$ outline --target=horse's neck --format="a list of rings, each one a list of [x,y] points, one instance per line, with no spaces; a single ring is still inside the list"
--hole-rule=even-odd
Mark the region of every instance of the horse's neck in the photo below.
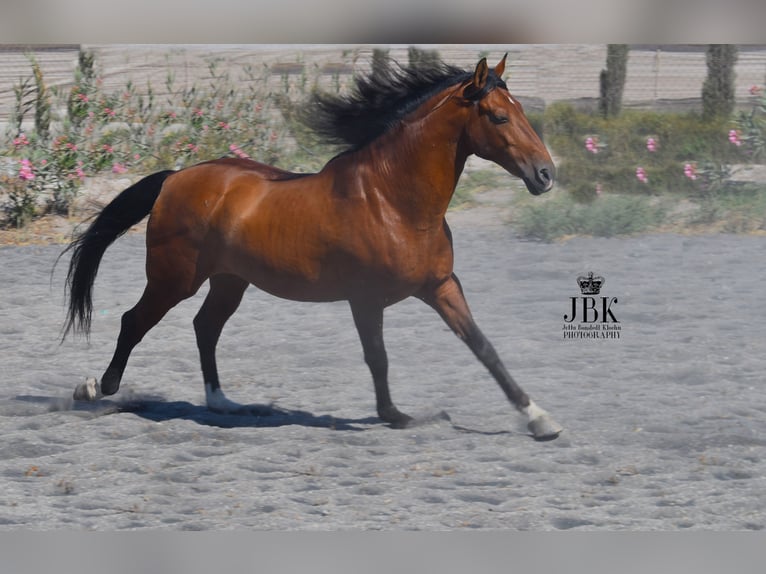
[[[440,224],[449,204],[468,155],[461,144],[462,125],[456,121],[444,121],[438,112],[404,122],[359,151],[355,160],[363,164],[370,175],[370,180],[375,179],[375,185],[390,204],[395,206],[409,219]]]

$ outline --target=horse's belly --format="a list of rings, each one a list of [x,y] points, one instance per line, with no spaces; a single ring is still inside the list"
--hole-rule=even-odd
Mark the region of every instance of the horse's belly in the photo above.
[[[254,269],[247,277],[248,281],[258,288],[278,297],[291,300],[313,302],[326,302],[347,299],[346,291],[341,284],[335,282],[323,281],[295,274],[263,269]]]
[[[419,287],[418,282],[404,279],[390,275],[376,273],[368,268],[326,265],[321,262],[300,271],[279,265],[252,264],[245,273],[240,273],[251,283],[260,289],[278,297],[297,301],[316,302],[324,302],[365,298],[374,299],[389,305],[408,297],[417,291]]]

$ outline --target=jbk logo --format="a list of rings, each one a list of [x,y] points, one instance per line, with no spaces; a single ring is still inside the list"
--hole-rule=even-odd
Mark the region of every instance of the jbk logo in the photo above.
[[[563,330],[565,339],[619,339],[621,328],[620,322],[615,313],[615,307],[618,303],[618,298],[602,296],[598,297],[606,279],[591,272],[586,276],[580,276],[576,280],[583,296],[570,297],[570,310],[563,316],[565,322]],[[579,320],[578,325],[574,324],[575,320]]]
[[[578,308],[581,308],[581,322],[586,323],[594,323],[599,321],[603,323],[611,322],[616,323],[620,322],[616,317],[612,309],[612,305],[618,303],[618,298],[598,297],[571,297],[571,313],[563,315],[565,322],[570,323],[576,319]]]

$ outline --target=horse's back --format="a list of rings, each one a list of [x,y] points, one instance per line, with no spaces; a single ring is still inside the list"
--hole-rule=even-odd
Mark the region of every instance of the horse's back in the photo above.
[[[299,179],[313,174],[308,173],[298,173],[289,171],[270,165],[255,161],[250,159],[230,158],[222,158],[198,164],[192,167],[213,166],[228,167],[257,175],[265,180],[278,181]]]

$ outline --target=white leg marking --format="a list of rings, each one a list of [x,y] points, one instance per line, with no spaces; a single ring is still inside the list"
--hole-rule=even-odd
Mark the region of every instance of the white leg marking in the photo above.
[[[521,410],[527,417],[530,422],[540,417],[548,414],[545,410],[536,405],[533,401],[530,400],[530,404],[526,407]]]
[[[230,400],[226,397],[221,389],[212,390],[210,385],[205,383],[206,404],[209,409],[214,411],[228,413],[235,412],[243,407],[239,404]]]
[[[76,386],[73,396],[74,400],[89,401],[94,401],[103,397],[99,384],[95,378],[88,378],[85,382]]]

